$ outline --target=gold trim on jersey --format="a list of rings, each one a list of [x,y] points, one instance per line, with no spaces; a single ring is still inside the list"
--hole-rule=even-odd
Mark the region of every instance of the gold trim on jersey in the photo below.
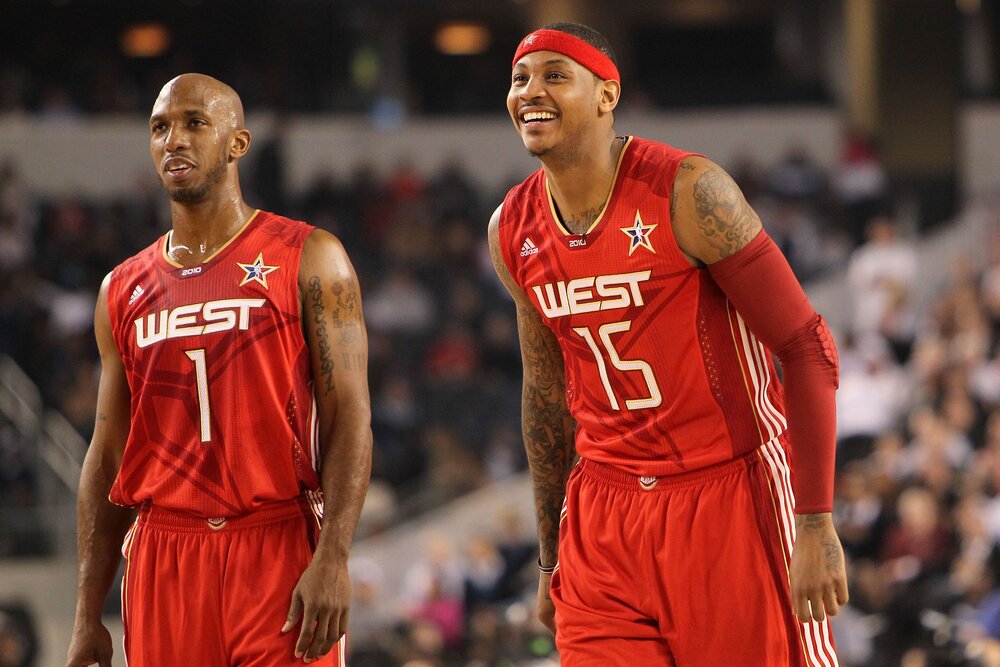
[[[200,264],[205,264],[213,259],[229,246],[241,235],[260,212],[260,209],[255,209],[253,212],[237,231],[222,245],[201,261]],[[171,244],[173,229],[170,229],[164,237],[164,241],[161,250],[164,260],[173,266],[179,268],[188,268],[183,265],[175,261],[169,256],[168,249]]]
[[[589,234],[595,229],[602,219],[608,208],[608,206],[617,186],[619,172],[626,152],[634,137],[628,136],[619,154],[612,181],[612,185],[607,194],[601,212],[587,230],[583,234]],[[558,212],[546,176],[545,181],[546,193],[552,217],[558,228],[562,231],[565,236],[577,236],[577,234],[568,230],[565,226]]]

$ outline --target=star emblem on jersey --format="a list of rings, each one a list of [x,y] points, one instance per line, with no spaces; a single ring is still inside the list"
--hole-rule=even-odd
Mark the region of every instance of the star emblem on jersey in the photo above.
[[[637,210],[633,226],[620,228],[624,233],[630,237],[629,257],[638,247],[643,247],[654,253],[656,253],[650,242],[650,234],[659,225],[643,225],[640,214]]]
[[[270,266],[265,264],[262,257],[262,253],[259,253],[257,259],[252,263],[246,264],[237,262],[238,266],[247,273],[238,286],[242,286],[252,281],[256,282],[269,289],[267,281],[267,275],[281,267],[277,266]]]

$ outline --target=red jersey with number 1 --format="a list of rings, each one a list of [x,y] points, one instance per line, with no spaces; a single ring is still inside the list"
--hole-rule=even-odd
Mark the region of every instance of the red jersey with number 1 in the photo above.
[[[629,137],[620,157],[612,189],[602,214],[585,234],[574,234],[561,225],[541,168],[506,195],[498,229],[503,256],[515,281],[523,289],[559,342],[565,363],[567,404],[578,425],[575,448],[582,457],[618,466],[640,476],[662,476],[693,470],[735,458],[777,437],[786,429],[781,388],[770,358],[706,270],[693,267],[677,246],[670,223],[670,200],[675,174],[687,153],[653,141]]]
[[[272,501],[291,499],[319,488],[315,410],[309,349],[305,343],[300,316],[298,277],[302,246],[314,227],[265,212],[257,212],[227,244],[198,266],[184,268],[168,258],[169,233],[113,270],[108,293],[108,308],[115,341],[124,363],[131,395],[131,426],[121,466],[109,497],[114,502],[128,507],[146,503],[210,518],[244,514]]]

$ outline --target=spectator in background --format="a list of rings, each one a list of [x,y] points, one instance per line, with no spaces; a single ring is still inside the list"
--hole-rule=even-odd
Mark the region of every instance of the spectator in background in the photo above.
[[[885,172],[878,158],[872,142],[859,130],[853,130],[846,134],[842,159],[833,177],[833,191],[842,210],[846,229],[855,246],[860,244],[863,238],[865,227],[870,219],[881,213],[886,205],[887,193],[887,181]]]
[[[787,151],[783,160],[773,167],[768,177],[768,185],[771,192],[781,200],[793,200],[807,205],[820,203],[825,193],[827,177],[825,173],[814,161],[803,146],[794,146]]]
[[[892,345],[897,360],[904,362],[908,359],[915,334],[916,322],[912,293],[917,277],[917,256],[913,245],[899,238],[898,227],[890,217],[880,216],[871,220],[867,228],[869,242],[853,251],[848,265],[847,278],[855,308],[853,327],[854,334],[860,336],[875,334],[883,338]]]
[[[260,147],[255,149],[256,157],[252,174],[251,188],[262,209],[269,211],[286,211],[290,208],[288,198],[286,156],[285,147],[287,135],[287,120],[279,115],[273,121],[270,134]]]

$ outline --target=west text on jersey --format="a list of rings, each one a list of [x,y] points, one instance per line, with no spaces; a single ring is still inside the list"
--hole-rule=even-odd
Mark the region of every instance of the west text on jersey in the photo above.
[[[542,313],[549,318],[556,318],[568,315],[606,310],[622,309],[634,305],[643,307],[644,303],[639,285],[650,278],[651,270],[641,272],[583,277],[571,280],[532,286]]]
[[[172,309],[163,309],[137,318],[134,322],[136,330],[136,342],[139,348],[144,348],[158,342],[168,339],[215,333],[234,329],[245,330],[249,328],[250,310],[264,305],[266,299],[245,299],[226,299],[180,306]]]

